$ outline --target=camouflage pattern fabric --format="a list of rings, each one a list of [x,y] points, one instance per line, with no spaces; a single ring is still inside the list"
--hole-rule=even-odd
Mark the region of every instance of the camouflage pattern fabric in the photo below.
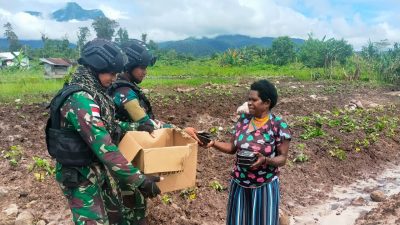
[[[130,102],[135,101],[139,102],[140,103],[140,107],[142,108],[144,112],[144,116],[140,119],[136,120],[131,117],[127,118],[127,122],[135,122],[139,124],[146,124],[150,125],[154,127],[154,129],[167,128],[171,128],[174,126],[173,125],[165,123],[156,119],[152,119],[152,116],[150,116],[148,110],[144,105],[145,104],[142,99],[139,98],[139,96],[132,88],[128,87],[118,87],[114,92],[112,97],[116,107],[119,108],[124,108],[124,105]],[[124,80],[129,82],[131,82],[122,77],[122,74],[121,74],[120,73],[118,79]],[[116,114],[116,117],[123,118],[125,118],[125,116]],[[129,113],[125,112],[126,115],[129,115]],[[136,84],[132,84],[136,86],[138,85]],[[142,92],[141,95],[145,95]],[[140,90],[139,86],[137,88]],[[125,111],[127,110],[122,110]]]
[[[67,199],[73,215],[73,219],[76,225],[85,224],[137,224],[137,218],[144,213],[136,213],[133,209],[127,209],[121,205],[121,201],[113,191],[109,179],[107,175],[107,171],[111,174],[117,185],[128,191],[125,195],[132,194],[131,199],[135,199],[139,203],[130,203],[136,205],[140,205],[144,200],[137,197],[137,187],[142,184],[144,177],[139,170],[126,160],[112,141],[110,134],[110,130],[113,126],[110,120],[113,115],[112,111],[104,110],[103,102],[101,102],[102,107],[98,105],[95,97],[102,96],[102,101],[108,101],[107,107],[110,105],[108,99],[104,99],[104,95],[103,90],[96,89],[99,94],[96,96],[92,96],[85,92],[77,92],[68,97],[61,109],[61,127],[77,131],[92,150],[98,161],[89,166],[81,167],[75,167],[79,174],[79,186],[71,188],[63,186],[63,166],[59,163],[56,164],[56,179],[60,185],[63,192]],[[84,70],[79,70],[75,76],[84,76],[86,80],[82,81],[87,89],[90,84],[92,89],[96,88],[92,83],[98,81],[86,76],[92,76]],[[133,128],[125,124],[126,129]]]

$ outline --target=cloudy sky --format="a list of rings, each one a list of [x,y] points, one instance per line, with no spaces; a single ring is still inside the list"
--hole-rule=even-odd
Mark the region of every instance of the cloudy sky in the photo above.
[[[391,42],[400,42],[400,0],[279,0],[160,0],[120,0],[116,1],[98,0],[75,0],[85,9],[101,9],[106,16],[119,22],[120,26],[127,29],[130,37],[139,38],[141,33],[147,33],[149,38],[157,41],[178,40],[190,37],[212,37],[223,34],[241,34],[256,37],[271,36],[269,37],[287,36],[307,39],[309,32],[319,38],[326,37],[343,38],[349,41],[356,49],[366,44],[368,40],[375,41],[387,39]],[[65,22],[57,22],[45,17],[50,13],[65,6],[66,1],[54,0],[0,0],[0,24],[11,22],[19,39],[40,39],[42,32],[51,38],[60,38],[66,36],[72,41],[76,41],[76,34],[79,27],[86,26],[90,27],[92,21],[79,22],[75,21]],[[39,11],[45,14],[44,18],[38,18],[22,12],[27,10],[32,11]],[[0,35],[4,34],[4,29],[1,25]],[[93,38],[95,33],[92,31]]]

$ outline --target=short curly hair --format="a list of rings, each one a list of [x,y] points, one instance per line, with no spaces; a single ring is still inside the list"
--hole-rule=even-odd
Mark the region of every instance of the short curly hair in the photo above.
[[[251,84],[251,85],[250,89],[258,92],[258,95],[261,99],[264,102],[268,100],[272,101],[271,102],[269,110],[270,109],[271,109],[277,104],[278,96],[277,90],[273,84],[267,80],[266,79],[262,79]]]

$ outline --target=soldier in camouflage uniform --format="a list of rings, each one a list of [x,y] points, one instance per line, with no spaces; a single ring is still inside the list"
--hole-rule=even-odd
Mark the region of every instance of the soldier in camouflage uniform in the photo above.
[[[160,191],[155,183],[157,180],[144,175],[122,156],[116,145],[119,139],[115,134],[119,127],[126,129],[135,128],[134,124],[123,123],[119,124],[115,121],[113,100],[106,94],[106,88],[111,85],[116,73],[120,72],[125,64],[123,54],[115,44],[106,40],[95,39],[84,46],[81,57],[78,61],[80,65],[67,87],[74,86],[82,89],[67,96],[59,111],[60,121],[60,130],[46,129],[46,134],[50,137],[48,146],[50,154],[56,157],[56,178],[64,194],[67,198],[76,225],[93,224],[101,225],[116,224],[143,224],[143,215],[135,215],[135,210],[131,210],[129,214],[124,213],[119,199],[112,190],[111,183],[107,173],[111,174],[113,178],[121,189],[129,191],[129,198],[132,204],[145,202],[141,194],[154,198]],[[66,140],[67,134],[57,135],[59,131],[77,133],[78,138]],[[78,162],[84,154],[89,155],[84,163]],[[86,145],[87,152],[76,149],[84,149]],[[51,117],[56,116],[52,112]]]
[[[110,95],[112,96],[117,109],[117,118],[122,121],[136,122],[139,123],[139,130],[143,130],[151,132],[155,129],[164,128],[170,128],[173,126],[155,119],[150,102],[145,95],[139,85],[145,77],[147,73],[147,67],[154,65],[156,59],[147,49],[144,43],[138,40],[131,40],[123,49],[127,56],[128,62],[125,66],[125,73],[120,74],[109,90]]]
[[[109,93],[113,99],[117,109],[117,113],[116,117],[121,121],[136,122],[139,124],[138,129],[147,131],[151,133],[154,129],[167,128],[173,127],[173,125],[167,124],[156,119],[152,109],[151,104],[139,86],[147,74],[147,67],[155,65],[156,59],[148,50],[144,42],[137,40],[131,40],[123,49],[127,56],[128,61],[124,69],[124,73],[118,75],[117,81],[113,83],[109,89]],[[193,128],[189,127],[184,130],[190,135],[198,141],[199,141],[195,134],[196,130]]]

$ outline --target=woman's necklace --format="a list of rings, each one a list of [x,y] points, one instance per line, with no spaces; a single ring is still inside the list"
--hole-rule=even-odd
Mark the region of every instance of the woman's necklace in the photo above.
[[[261,118],[253,117],[251,121],[251,122],[254,127],[254,129],[257,129],[263,126],[267,123],[269,119],[269,115],[264,116],[266,117]]]

